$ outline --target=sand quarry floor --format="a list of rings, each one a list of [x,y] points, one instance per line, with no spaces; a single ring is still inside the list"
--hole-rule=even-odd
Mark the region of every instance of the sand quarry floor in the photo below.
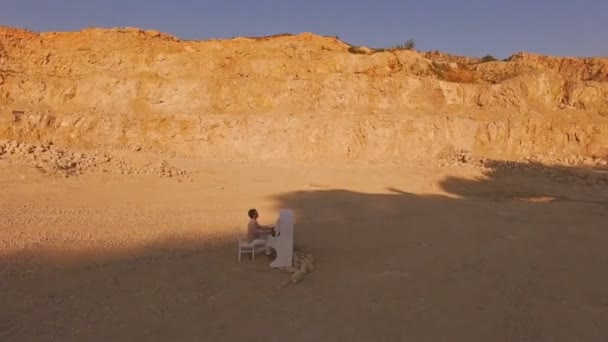
[[[161,178],[155,176],[90,173],[65,179],[42,174],[33,168],[0,159],[0,341],[532,341],[607,341],[608,333],[608,186],[559,183],[535,174],[505,171],[486,177],[476,167],[358,167],[213,164],[187,160],[173,161],[189,171],[187,179]],[[273,223],[279,208],[290,207],[297,212],[296,247],[315,256],[315,270],[300,283],[280,289],[290,274],[269,268],[266,255],[237,263],[236,227],[245,228],[247,208],[259,209],[262,223]]]

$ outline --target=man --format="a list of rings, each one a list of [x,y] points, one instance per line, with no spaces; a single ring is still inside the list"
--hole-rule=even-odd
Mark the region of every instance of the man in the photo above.
[[[248,226],[247,237],[250,242],[255,245],[266,245],[266,254],[269,255],[271,250],[267,246],[268,236],[273,234],[275,228],[271,226],[263,226],[259,224],[257,220],[259,215],[256,209],[251,209],[247,212],[250,219]]]

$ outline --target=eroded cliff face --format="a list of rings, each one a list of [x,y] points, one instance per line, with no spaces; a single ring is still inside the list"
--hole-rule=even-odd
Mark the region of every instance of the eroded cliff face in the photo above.
[[[336,39],[308,34],[250,39],[245,38],[217,41],[183,41],[159,32],[134,29],[92,29],[71,33],[36,33],[10,28],[0,28],[0,139],[17,139],[30,141],[51,140],[59,144],[81,148],[128,148],[135,146],[185,156],[225,161],[284,160],[307,162],[331,161],[396,162],[426,161],[451,151],[465,151],[478,158],[511,159],[534,156],[558,160],[575,156],[608,156],[608,59],[576,59],[517,54],[507,62],[481,63],[477,60],[409,51],[391,51],[362,54],[349,53],[349,45]]]

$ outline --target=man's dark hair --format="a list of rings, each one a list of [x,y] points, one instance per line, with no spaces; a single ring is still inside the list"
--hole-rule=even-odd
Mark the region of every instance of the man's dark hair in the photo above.
[[[255,215],[257,211],[256,209],[250,209],[248,212],[249,219],[250,218],[254,218]]]

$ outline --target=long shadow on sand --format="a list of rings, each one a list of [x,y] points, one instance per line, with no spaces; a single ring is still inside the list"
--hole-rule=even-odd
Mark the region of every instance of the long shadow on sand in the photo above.
[[[208,246],[202,241],[156,242],[139,250],[101,260],[74,262],[69,268],[46,264],[33,275],[4,268],[2,284],[3,308],[0,315],[0,339],[14,340],[111,341],[151,340],[224,341],[247,339],[258,341],[328,341],[604,341],[608,339],[608,247],[608,186],[601,184],[606,170],[536,166],[490,162],[486,176],[476,180],[448,178],[440,183],[445,195],[409,194],[387,179],[387,191],[375,194],[333,189],[276,194],[276,206],[293,208],[297,212],[296,245],[316,256],[317,268],[299,285],[278,290],[286,274],[268,270],[264,263],[237,265],[232,240]],[[24,269],[39,264],[29,254],[12,255]]]
[[[608,261],[608,176],[604,168],[559,167],[491,161],[486,164],[485,176],[474,180],[448,177],[439,184],[448,195],[424,195],[407,193],[391,186],[384,193],[372,194],[341,190],[302,191],[279,195],[276,199],[281,206],[295,208],[299,218],[297,241],[318,256],[323,273],[333,274],[332,280],[319,279],[323,284],[325,308],[338,308],[340,314],[321,313],[311,325],[331,322],[335,327],[349,321],[349,327],[340,336],[356,339],[435,341],[569,341],[573,340],[598,341],[608,338],[608,327],[602,323],[608,319],[608,276],[603,270]],[[322,334],[310,334],[310,338],[322,338]]]

